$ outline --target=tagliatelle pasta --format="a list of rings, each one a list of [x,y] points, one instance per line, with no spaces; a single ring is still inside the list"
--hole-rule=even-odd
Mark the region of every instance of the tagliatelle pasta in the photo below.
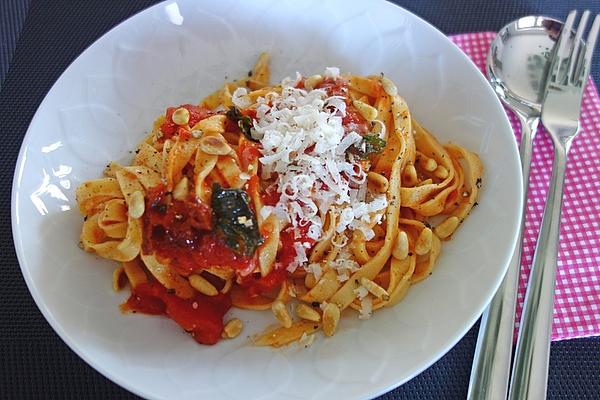
[[[430,276],[442,249],[442,242],[449,240],[476,204],[483,168],[477,155],[455,144],[442,145],[412,118],[407,104],[399,95],[395,84],[383,76],[340,75],[338,68],[327,68],[323,75],[300,76],[270,87],[269,55],[262,54],[248,77],[224,85],[197,105],[186,104],[170,108],[156,120],[152,131],[137,149],[131,165],[108,164],[104,178],[84,182],[77,190],[77,200],[84,220],[80,243],[85,250],[120,263],[111,280],[116,291],[129,283],[132,294],[121,311],[168,315],[200,343],[213,344],[221,338],[234,338],[244,329],[241,320],[222,321],[231,306],[251,310],[272,310],[274,325],[254,339],[256,345],[280,346],[296,341],[309,344],[315,331],[322,330],[328,337],[335,333],[346,310],[357,310],[360,319],[367,319],[373,311],[399,303],[411,285]]]

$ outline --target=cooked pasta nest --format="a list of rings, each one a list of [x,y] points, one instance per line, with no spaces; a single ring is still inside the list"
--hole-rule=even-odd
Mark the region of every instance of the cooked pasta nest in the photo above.
[[[161,299],[168,305],[154,313],[168,314],[193,335],[198,326],[187,326],[183,317],[174,315],[169,295],[197,309],[198,302],[219,295],[227,305],[220,310],[223,315],[230,306],[253,310],[272,310],[274,325],[252,339],[256,345],[281,346],[295,341],[312,342],[312,334],[321,329],[327,337],[334,334],[346,309],[358,310],[360,318],[368,318],[371,312],[397,304],[405,296],[409,287],[431,275],[445,240],[449,241],[476,204],[484,167],[477,155],[456,144],[441,144],[410,115],[409,107],[392,81],[382,75],[370,76],[340,75],[331,67],[325,74],[289,79],[278,85],[270,86],[269,55],[262,54],[248,77],[227,83],[195,106],[173,107],[155,121],[152,132],[141,142],[130,165],[108,164],[103,178],[87,181],[77,188],[77,201],[84,220],[80,241],[84,250],[121,263],[113,273],[113,288],[119,291],[128,284],[134,297],[139,286],[151,283],[167,290]],[[342,155],[332,152],[321,161],[312,147],[288,154],[290,170],[299,170],[303,153],[317,166],[332,168],[329,160],[338,160],[338,167],[360,171],[355,183],[341,172],[342,190],[314,178],[305,197],[294,198],[297,187],[284,186],[284,174],[291,183],[296,173],[282,172],[280,164],[265,162],[271,155],[283,163],[280,153],[275,153],[268,133],[260,139],[261,121],[285,104],[285,95],[290,102],[301,101],[322,107],[299,117],[322,118],[333,127],[343,126],[342,142],[351,128],[364,129]],[[160,252],[152,236],[171,232],[171,226],[157,224],[150,214],[164,211],[176,203],[190,214],[174,214],[176,219],[196,218],[187,222],[194,239],[186,239],[191,245],[172,259],[162,241]],[[208,235],[219,242],[223,260],[243,260],[244,265],[194,264],[207,250],[193,243]],[[203,343],[214,343],[216,335],[233,339],[244,329],[239,318],[217,323],[209,339],[196,339]],[[215,190],[232,200],[235,208],[225,209],[216,220]],[[316,212],[296,211],[285,216],[287,209],[308,207],[312,197],[333,198],[331,204],[315,201]],[[351,203],[360,201],[367,207],[374,198],[380,199],[379,209],[360,215]],[[298,237],[306,214],[312,237]],[[124,312],[137,310],[130,300],[121,307]],[[237,213],[234,222],[227,222],[227,209]],[[324,188],[339,194],[323,196],[318,192]],[[273,194],[280,199],[267,205],[266,197]],[[345,115],[354,114],[353,124],[349,129]],[[348,194],[353,196],[351,202],[337,204]],[[185,254],[195,257],[183,268]],[[162,188],[161,198],[153,197],[157,187]],[[352,210],[355,219],[348,219],[346,210]],[[176,239],[172,246],[183,246]],[[279,122],[271,121],[270,130]]]

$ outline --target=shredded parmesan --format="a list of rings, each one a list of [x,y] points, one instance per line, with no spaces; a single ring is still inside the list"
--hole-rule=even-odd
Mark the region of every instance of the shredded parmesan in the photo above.
[[[370,227],[379,221],[388,202],[384,194],[367,200],[365,188],[354,189],[355,185],[365,186],[366,173],[359,162],[345,153],[349,147],[361,142],[362,136],[355,131],[345,132],[342,120],[346,113],[346,99],[341,96],[329,96],[324,89],[307,90],[294,87],[302,78],[298,73],[295,79],[283,79],[281,94],[273,92],[257,99],[256,116],[253,128],[262,145],[260,161],[262,165],[262,179],[276,178],[275,188],[281,197],[275,207],[263,207],[260,214],[263,219],[273,213],[294,227],[308,226],[307,237],[319,241],[324,223],[320,217],[332,209],[339,215],[336,232],[341,233],[348,229],[361,229],[367,238],[374,235]],[[289,269],[293,271],[307,261],[305,248],[295,244],[296,257]],[[242,104],[248,91],[239,89],[234,92],[232,102]],[[325,70],[324,76],[331,79],[339,79],[339,69],[332,67]],[[340,268],[341,279],[348,280],[348,274],[355,269],[351,268]]]
[[[360,269],[360,265],[352,258],[350,253],[347,248],[343,248],[338,255],[335,260],[329,263],[330,267],[336,271],[337,275],[337,280],[340,282],[345,282],[350,278],[351,274]]]
[[[373,310],[372,309],[372,298],[369,296],[367,296],[360,300],[361,304],[359,319],[369,319],[371,316]]]
[[[308,264],[305,268],[306,272],[311,273],[312,273],[317,281],[321,278],[322,274],[322,269],[320,264],[318,263],[310,263],[312,264]]]
[[[305,348],[306,348],[310,347],[313,343],[315,338],[315,335],[313,334],[308,335],[306,332],[304,332],[299,340],[299,345]]]
[[[294,248],[296,252],[296,255],[293,261],[288,265],[287,270],[292,273],[300,266],[306,263],[308,260],[306,253],[306,249],[303,243],[299,242],[294,242]]]
[[[236,106],[240,108],[246,108],[250,106],[251,104],[251,100],[249,96],[247,95],[248,93],[247,89],[244,87],[239,87],[233,92],[232,97],[232,103]]]

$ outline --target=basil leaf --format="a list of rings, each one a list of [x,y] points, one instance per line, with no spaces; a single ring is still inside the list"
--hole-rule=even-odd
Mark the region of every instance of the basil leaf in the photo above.
[[[212,198],[212,206],[216,221],[215,225],[224,240],[226,245],[237,253],[245,256],[249,256],[253,255],[258,247],[262,244],[264,240],[259,231],[258,223],[255,214],[251,208],[249,197],[246,192],[240,189],[225,189],[216,183],[213,185]]]
[[[237,107],[232,107],[226,112],[226,116],[235,122],[237,122],[238,126],[243,134],[250,140],[255,142],[259,142],[251,135],[251,130],[253,127],[253,122],[251,117],[242,114]]]
[[[354,151],[352,152],[362,159],[367,159],[372,154],[380,153],[384,149],[386,145],[386,140],[382,139],[377,135],[373,134],[369,134],[364,136],[361,142],[354,146]]]

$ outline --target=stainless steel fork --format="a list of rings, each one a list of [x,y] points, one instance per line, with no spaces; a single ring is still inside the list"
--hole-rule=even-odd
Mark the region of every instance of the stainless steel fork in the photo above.
[[[589,11],[583,12],[576,34],[572,38],[572,30],[577,12],[571,10],[563,27],[549,72],[541,119],[554,144],[554,157],[552,175],[525,299],[517,343],[509,396],[511,400],[544,399],[546,395],[554,294],[562,198],[568,151],[579,130],[579,119],[582,96],[588,79],[594,48],[600,27],[600,14],[596,16],[586,42],[581,40],[587,24]]]

